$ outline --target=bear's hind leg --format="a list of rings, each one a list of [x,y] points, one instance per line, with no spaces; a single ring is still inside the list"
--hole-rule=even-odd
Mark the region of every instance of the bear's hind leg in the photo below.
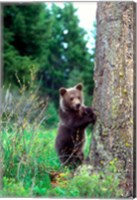
[[[72,162],[73,156],[72,151],[70,151],[70,149],[66,147],[65,148],[60,150],[60,152],[58,152],[59,158],[62,165],[67,165]]]
[[[78,154],[74,154],[72,161],[71,161],[74,166],[77,167],[77,166],[82,164],[84,160],[84,156],[83,152],[79,152]]]

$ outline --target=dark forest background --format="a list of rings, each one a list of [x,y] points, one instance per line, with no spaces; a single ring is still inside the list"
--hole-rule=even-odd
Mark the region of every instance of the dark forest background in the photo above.
[[[86,46],[88,41],[85,38],[86,32],[83,28],[79,26],[79,19],[76,13],[76,10],[72,3],[65,3],[63,9],[54,3],[50,8],[44,3],[39,4],[34,4],[26,5],[22,4],[18,5],[4,5],[4,53],[3,57],[4,61],[4,84],[8,85],[12,83],[12,88],[19,87],[19,79],[21,84],[25,84],[28,90],[30,86],[31,74],[36,78],[33,81],[34,86],[39,86],[39,95],[42,97],[48,96],[57,108],[58,106],[58,89],[63,86],[66,87],[70,87],[80,82],[84,83],[85,89],[85,94],[89,97],[87,98],[88,103],[91,103],[91,99],[93,92],[94,85],[93,76],[94,63],[95,49],[93,48],[91,54]],[[91,37],[95,37],[95,29],[91,32]]]

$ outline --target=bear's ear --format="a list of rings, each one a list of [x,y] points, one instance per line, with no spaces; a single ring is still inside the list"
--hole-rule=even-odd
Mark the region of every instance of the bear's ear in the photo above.
[[[80,83],[75,86],[76,88],[77,89],[81,91],[83,87],[82,83]]]
[[[60,88],[59,91],[62,96],[67,92],[67,89],[63,88]]]

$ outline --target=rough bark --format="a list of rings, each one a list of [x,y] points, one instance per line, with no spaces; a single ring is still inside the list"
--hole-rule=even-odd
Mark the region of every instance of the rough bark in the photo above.
[[[135,4],[132,2],[99,2],[97,10],[97,32],[96,55],[96,65],[94,77],[95,83],[93,106],[97,111],[98,115],[98,119],[93,132],[93,137],[90,157],[93,165],[97,168],[97,167],[101,168],[115,158],[118,158],[117,166],[123,177],[121,183],[127,192],[125,196],[133,195],[132,187],[133,187],[132,183],[133,155],[133,82],[134,58],[134,52],[135,10]]]

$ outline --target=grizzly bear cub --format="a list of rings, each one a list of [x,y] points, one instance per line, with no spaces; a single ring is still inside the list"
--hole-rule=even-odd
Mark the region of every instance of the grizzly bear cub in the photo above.
[[[85,128],[90,124],[94,124],[96,120],[96,116],[93,111],[92,108],[84,106],[83,103],[83,95],[82,88],[83,88],[82,84],[78,84],[72,88],[67,89],[65,88],[60,88],[59,93],[60,91],[60,105],[59,109],[60,121],[58,130],[58,134],[56,138],[56,144],[55,144],[57,152],[61,161],[62,165],[66,165],[68,164],[75,165],[79,164],[83,161],[84,157],[83,152],[83,147],[85,140]]]

